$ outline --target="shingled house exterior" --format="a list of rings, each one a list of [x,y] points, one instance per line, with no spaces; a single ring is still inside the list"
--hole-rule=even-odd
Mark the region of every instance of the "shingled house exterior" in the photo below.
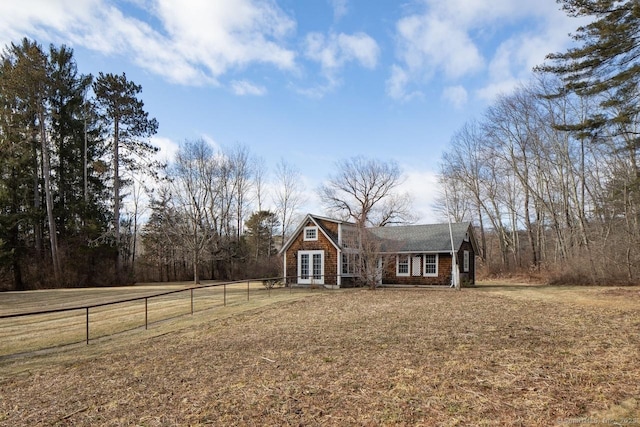
[[[464,285],[475,285],[475,264],[476,244],[471,223],[451,223],[451,232],[448,224],[415,225],[365,228],[364,232],[360,232],[354,223],[308,214],[280,250],[283,260],[283,274],[289,284],[300,285],[323,285],[327,287],[352,287],[359,283],[358,261],[365,250],[371,257],[371,244],[375,244],[375,255],[378,269],[376,280],[379,285],[386,286],[400,285],[409,286],[450,286],[452,282],[451,234],[456,251],[460,282]],[[364,244],[368,249],[363,249],[363,235],[365,240]]]

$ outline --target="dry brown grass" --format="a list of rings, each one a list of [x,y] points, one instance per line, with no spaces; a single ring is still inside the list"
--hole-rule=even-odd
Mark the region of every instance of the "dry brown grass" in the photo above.
[[[612,298],[609,305],[571,301],[567,295],[550,298],[548,289],[540,288],[536,297],[522,298],[516,289],[485,288],[460,291],[389,290],[324,293],[319,297],[279,303],[209,322],[203,315],[191,328],[149,337],[145,334],[73,349],[77,355],[54,359],[49,366],[1,376],[0,425],[139,425],[156,426],[195,425],[550,425],[594,421],[610,424],[636,420],[623,425],[638,425],[640,325],[640,298],[631,293],[621,297],[630,304],[618,307],[619,296],[594,289],[595,300]],[[27,361],[0,360],[0,372],[17,372],[16,365]]]
[[[0,300],[0,314],[4,315],[81,307],[103,304],[135,298],[141,298],[177,290],[185,291],[147,299],[147,325],[191,313],[191,295],[188,289],[192,284],[187,282],[166,284],[143,284],[135,286],[106,288],[66,289],[2,293]],[[13,318],[0,319],[0,357],[86,341],[86,310],[76,310]],[[89,308],[89,338],[93,340],[145,326],[145,300],[133,301]],[[226,285],[226,290],[221,286],[193,289],[193,312],[215,309],[219,311],[223,306],[244,306],[247,302],[247,282]],[[288,289],[280,288],[269,291],[262,286],[261,282],[250,282],[249,287],[249,300],[269,299],[274,301],[293,298]],[[306,292],[302,289],[296,289],[297,294]]]

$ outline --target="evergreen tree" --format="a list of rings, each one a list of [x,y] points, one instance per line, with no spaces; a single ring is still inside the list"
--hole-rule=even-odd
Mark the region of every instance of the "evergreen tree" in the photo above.
[[[122,271],[122,257],[120,251],[120,232],[121,186],[128,183],[123,178],[120,172],[121,166],[130,171],[139,171],[144,169],[148,172],[154,173],[162,166],[152,161],[151,156],[159,150],[144,139],[156,134],[158,124],[155,118],[150,118],[144,107],[143,101],[137,97],[143,88],[126,79],[126,75],[105,74],[101,72],[93,84],[93,88],[100,117],[109,135],[111,152],[113,184],[113,229],[116,248],[118,252],[116,259],[116,271],[119,275]]]
[[[18,138],[31,144],[31,154],[33,193],[33,205],[31,210],[33,214],[35,246],[38,253],[42,247],[43,231],[41,208],[44,195],[51,262],[55,279],[59,280],[61,276],[61,263],[58,248],[56,225],[53,210],[53,190],[51,174],[51,150],[49,138],[50,113],[49,104],[49,97],[51,90],[51,82],[48,67],[48,57],[37,43],[26,38],[19,44],[11,44],[3,54],[4,71],[2,76],[5,80],[4,95],[15,108],[11,110],[4,110],[19,133]]]
[[[105,256],[97,237],[104,233],[107,222],[105,172],[101,159],[105,154],[92,105],[84,100],[92,78],[78,73],[72,49],[52,46],[46,53],[35,41],[24,39],[20,43],[7,46],[0,57],[0,265],[2,272],[10,272],[11,278],[0,278],[5,282],[11,281],[14,289],[26,289],[31,287],[86,283],[97,276],[94,269],[101,269],[100,260]]]
[[[279,221],[276,214],[270,211],[261,210],[253,213],[245,223],[245,232],[250,252],[256,261],[261,257],[268,257],[275,253],[273,236],[274,237],[275,231],[279,224]]]
[[[98,158],[102,153],[94,147],[97,143],[94,132],[87,132],[87,146],[85,154],[85,119],[89,114],[89,107],[86,103],[85,94],[90,86],[92,78],[90,75],[79,75],[72,50],[64,46],[59,48],[50,46],[50,57],[51,95],[50,99],[51,111],[51,138],[57,154],[57,162],[52,166],[55,172],[54,179],[57,192],[55,211],[58,222],[58,233],[62,239],[69,233],[78,233],[82,223],[79,219],[84,216],[86,205],[84,198],[85,158]]]
[[[7,48],[1,58],[0,75],[0,239],[0,261],[4,267],[11,271],[14,288],[18,290],[26,289],[26,285],[23,275],[21,266],[22,260],[25,256],[27,247],[26,236],[32,215],[32,196],[34,167],[33,151],[24,129],[23,103],[16,93],[15,59]]]
[[[566,129],[594,134],[605,125],[628,125],[640,113],[640,105],[638,101],[640,78],[640,40],[637,35],[640,30],[640,3],[636,0],[559,0],[568,15],[575,17],[588,17],[593,19],[589,24],[579,27],[573,37],[578,44],[563,53],[556,53],[546,56],[550,62],[537,69],[553,73],[561,77],[564,83],[564,89],[582,96],[600,96],[602,109],[582,119],[581,123],[574,124]]]

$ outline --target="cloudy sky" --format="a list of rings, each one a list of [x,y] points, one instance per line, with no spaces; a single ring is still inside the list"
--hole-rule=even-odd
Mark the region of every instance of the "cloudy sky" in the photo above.
[[[430,206],[437,190],[436,179],[440,158],[454,133],[468,120],[479,117],[492,99],[530,77],[532,67],[542,62],[547,53],[565,50],[578,23],[564,14],[553,0],[73,0],[24,0],[0,2],[0,42],[3,46],[27,36],[45,46],[65,44],[73,48],[81,73],[126,73],[128,78],[143,87],[142,98],[150,115],[158,119],[161,127],[153,142],[162,148],[163,156],[170,159],[181,141],[202,138],[220,146],[245,145],[272,170],[282,157],[301,170],[310,197],[305,209],[320,214],[314,192],[339,160],[358,155],[398,161],[407,177],[404,189],[411,194],[421,222],[439,221]]]

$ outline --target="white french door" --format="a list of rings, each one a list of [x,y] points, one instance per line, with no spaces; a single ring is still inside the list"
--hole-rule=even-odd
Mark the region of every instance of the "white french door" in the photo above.
[[[311,251],[298,251],[298,283],[303,284],[324,284],[324,251],[320,250],[315,250]]]

